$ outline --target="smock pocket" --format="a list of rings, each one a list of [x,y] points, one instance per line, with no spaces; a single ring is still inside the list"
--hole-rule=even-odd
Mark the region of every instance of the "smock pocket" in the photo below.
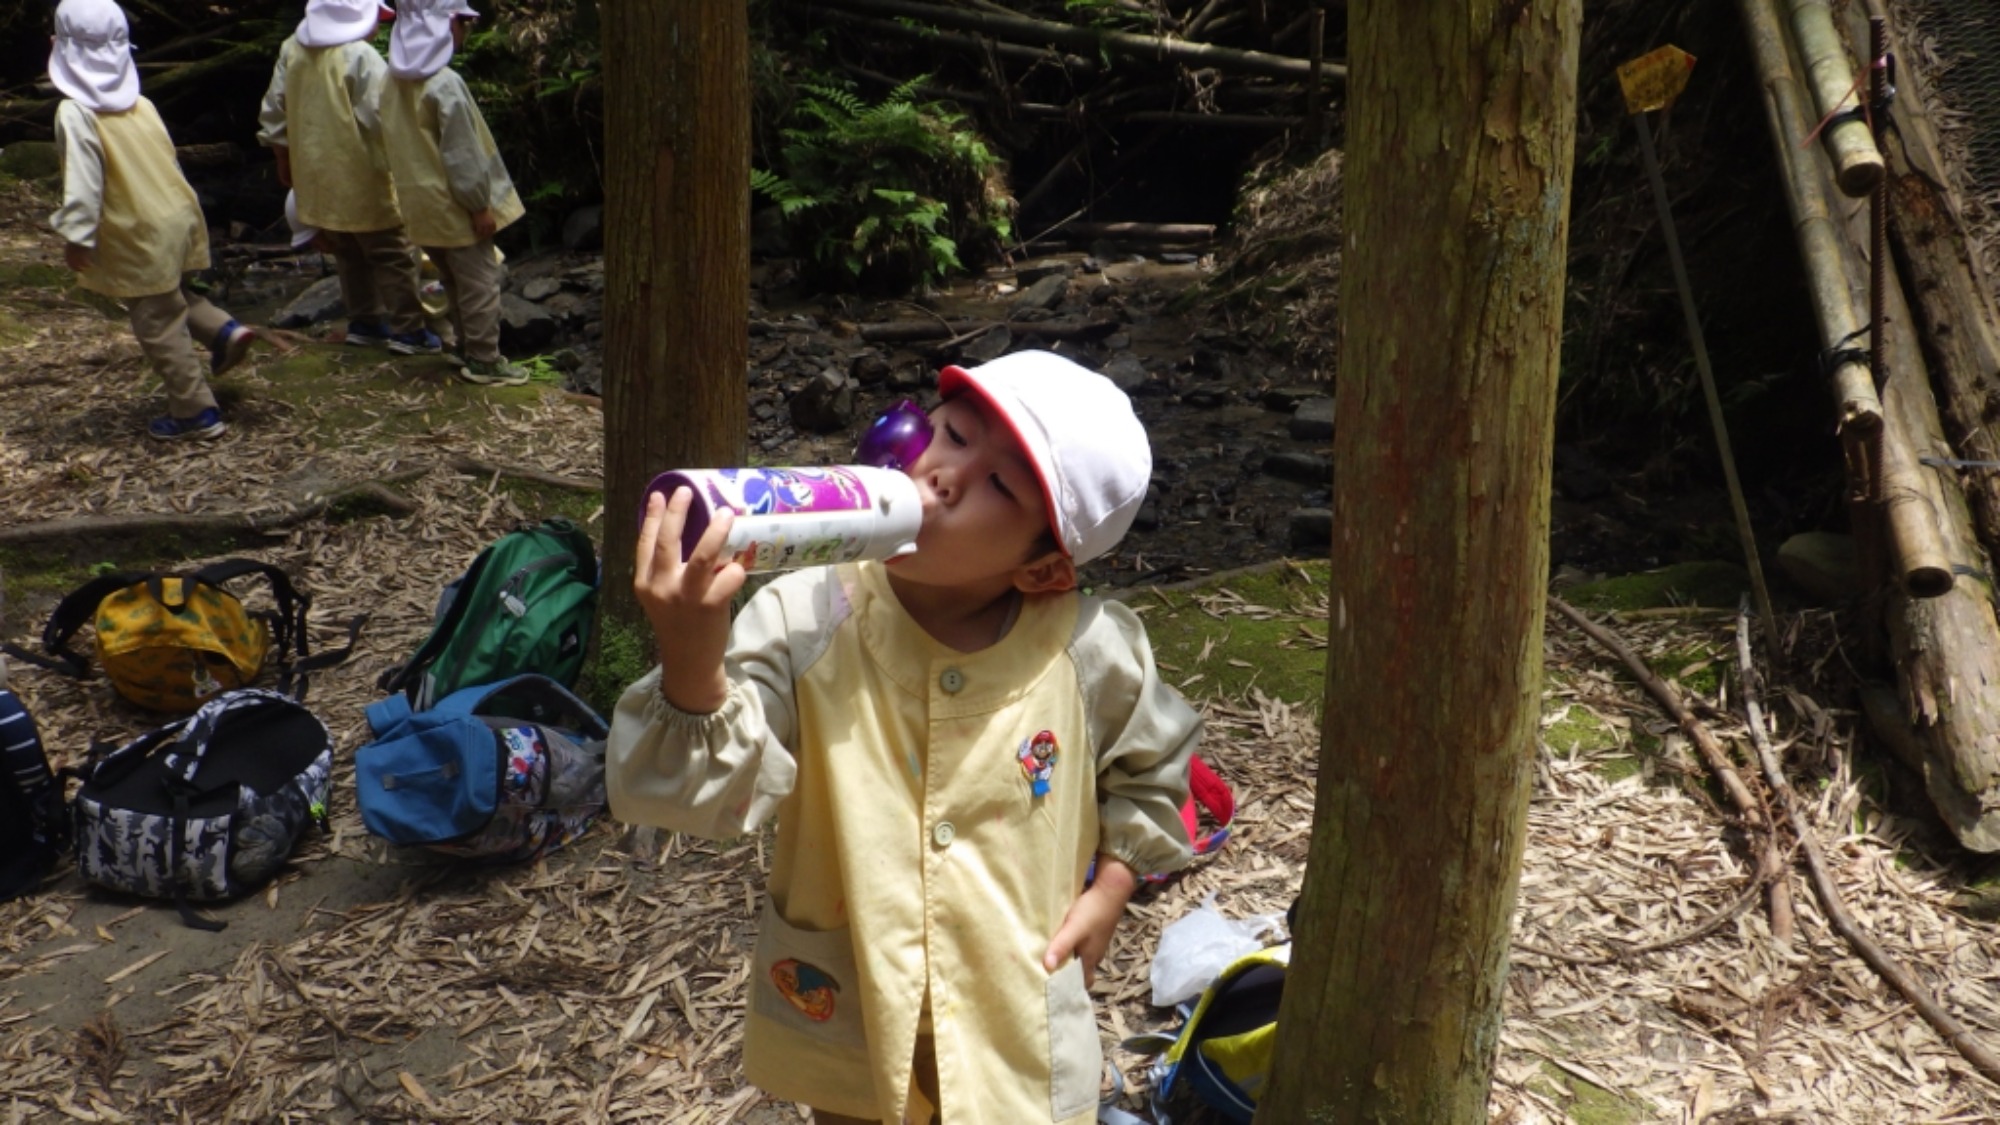
[[[1103,1068],[1102,1051],[1091,1001],[1085,986],[1081,961],[1073,957],[1047,979],[1047,994],[1051,1073],[1051,1114],[1054,1121],[1062,1121],[1093,1109],[1097,1104]]]
[[[866,1050],[859,984],[853,953],[851,928],[813,932],[789,925],[767,897],[761,913],[751,986],[753,1011],[790,1031],[825,1044]]]

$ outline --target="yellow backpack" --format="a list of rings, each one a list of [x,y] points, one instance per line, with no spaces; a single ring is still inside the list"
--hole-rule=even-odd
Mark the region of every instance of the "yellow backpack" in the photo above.
[[[88,674],[88,661],[67,646],[85,622],[93,623],[96,658],[120,695],[144,708],[174,714],[191,713],[215,695],[251,684],[262,670],[275,644],[281,691],[292,692],[294,674],[300,675],[299,694],[303,695],[303,671],[343,660],[353,645],[351,631],[348,648],[307,660],[305,621],[310,602],[278,567],[254,560],[232,558],[186,574],[121,572],[98,577],[67,595],[52,614],[42,636],[43,654],[7,645],[7,651],[37,665],[80,678]],[[264,574],[272,589],[276,612],[251,612],[221,584],[249,574]],[[350,628],[358,633],[360,618]]]

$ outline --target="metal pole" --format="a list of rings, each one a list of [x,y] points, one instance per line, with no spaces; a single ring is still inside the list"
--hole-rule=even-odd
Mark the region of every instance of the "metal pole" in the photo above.
[[[1689,337],[1718,447],[1722,467],[1771,659],[1781,661],[1784,652],[1740,482],[1710,361],[1651,132],[1648,113],[1634,113],[1643,162],[1658,211],[1669,260],[1682,305]]]

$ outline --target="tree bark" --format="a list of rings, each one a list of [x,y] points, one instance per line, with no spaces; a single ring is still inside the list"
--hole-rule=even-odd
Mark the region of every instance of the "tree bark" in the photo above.
[[[1260,1122],[1485,1123],[1540,708],[1553,420],[1563,304],[1581,0],[1483,0],[1451,5],[1372,0],[1349,7],[1350,89],[1342,350],[1334,449],[1335,517],[1327,691],[1314,832],[1270,1091],[1258,1109]]]
[[[671,468],[741,464],[747,445],[749,110],[747,9],[733,0],[605,0],[601,8],[606,144],[605,457],[604,610],[615,621],[650,634],[631,592],[639,506],[650,478]]]

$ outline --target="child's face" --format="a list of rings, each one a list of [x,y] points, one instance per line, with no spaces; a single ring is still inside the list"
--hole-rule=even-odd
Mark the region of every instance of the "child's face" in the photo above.
[[[451,21],[450,32],[455,50],[462,49],[474,21],[472,17],[462,16],[454,16]]]
[[[903,579],[928,585],[967,585],[1007,575],[1046,556],[1033,548],[1051,525],[1037,476],[1009,428],[974,395],[966,393],[945,402],[930,414],[935,437],[910,469],[924,503],[924,518],[915,554],[895,561],[894,570]]]

